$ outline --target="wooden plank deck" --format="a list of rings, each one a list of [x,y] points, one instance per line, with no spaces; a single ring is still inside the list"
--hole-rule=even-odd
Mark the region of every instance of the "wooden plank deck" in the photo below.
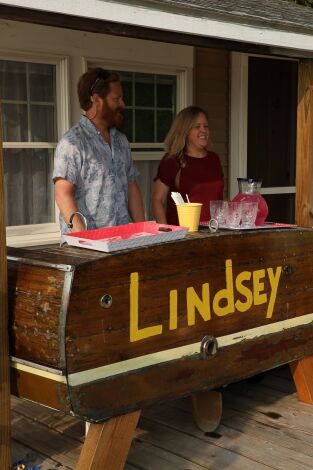
[[[313,405],[299,403],[288,367],[286,366],[265,373],[260,381],[242,381],[224,388],[223,393],[224,408],[221,426],[213,433],[205,433],[197,429],[192,418],[190,399],[187,398],[151,407],[143,412],[127,461],[126,470],[228,470],[277,470],[313,470]],[[27,466],[39,465],[41,470],[69,470],[75,468],[84,438],[84,424],[74,418],[25,400],[12,397],[11,405],[12,417],[12,428],[13,462],[23,459]]]

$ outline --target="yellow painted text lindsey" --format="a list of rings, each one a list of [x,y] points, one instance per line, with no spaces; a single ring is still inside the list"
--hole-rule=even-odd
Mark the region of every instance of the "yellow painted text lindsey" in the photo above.
[[[186,291],[187,315],[187,323],[189,327],[195,325],[196,319],[196,309],[204,321],[209,321],[212,314],[221,317],[237,312],[246,312],[254,305],[258,305],[267,304],[266,318],[271,318],[273,314],[282,267],[270,268],[251,271],[242,271],[234,279],[231,259],[225,261],[225,270],[226,288],[219,290],[211,299],[211,292],[209,283],[202,284],[202,289],[201,296],[196,293],[194,287],[188,287]],[[130,274],[130,342],[138,341],[153,336],[162,334],[163,328],[162,324],[152,326],[139,329],[139,275],[136,271]],[[170,291],[169,296],[169,329],[173,330],[177,329],[177,317],[178,291],[175,289]],[[265,292],[264,281],[267,277],[270,285],[270,292]],[[241,295],[241,300],[235,300],[235,291]],[[251,286],[251,288],[247,286],[248,282]]]

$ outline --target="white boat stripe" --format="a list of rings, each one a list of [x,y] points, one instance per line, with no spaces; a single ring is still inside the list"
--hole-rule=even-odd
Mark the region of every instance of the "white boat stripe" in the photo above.
[[[80,372],[73,373],[68,375],[68,383],[72,386],[77,386],[129,372],[134,372],[140,369],[180,359],[184,357],[189,357],[200,353],[201,342],[197,342],[189,345],[149,354],[142,356]],[[216,338],[219,349],[230,345],[260,337],[264,335],[268,335],[300,326],[308,325],[313,322],[313,313],[301,316],[268,324]]]
[[[62,383],[67,383],[67,379],[66,377],[56,373],[56,374],[41,369],[16,362],[13,360],[11,360],[11,367],[24,372],[39,376],[51,380]]]
[[[189,357],[200,353],[201,342],[197,342],[189,345],[149,354],[142,356],[80,372],[69,374],[68,377],[23,364],[11,360],[11,367],[18,370],[46,378],[53,381],[66,384],[68,378],[68,384],[72,386],[78,386],[129,372],[135,372],[141,369],[155,365],[173,361],[185,357]],[[300,326],[310,325],[313,321],[313,313],[268,324],[216,338],[219,349],[244,341],[275,333]]]

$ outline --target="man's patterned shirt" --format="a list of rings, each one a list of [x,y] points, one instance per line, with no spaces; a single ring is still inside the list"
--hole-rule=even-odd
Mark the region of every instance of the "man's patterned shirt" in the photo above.
[[[82,116],[79,122],[66,133],[57,145],[56,152],[53,179],[60,177],[65,179],[74,185],[74,195],[79,211],[86,217],[88,229],[124,224],[129,223],[128,202],[128,183],[137,179],[139,173],[133,164],[130,147],[126,136],[114,128],[110,129],[111,148],[105,141],[98,130],[87,117]],[[62,234],[68,232],[66,224],[60,215],[60,225]]]

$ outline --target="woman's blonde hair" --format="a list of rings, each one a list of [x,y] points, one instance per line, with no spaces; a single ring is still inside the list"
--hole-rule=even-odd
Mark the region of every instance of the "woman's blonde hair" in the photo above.
[[[184,149],[186,145],[186,140],[189,132],[193,126],[199,114],[201,113],[205,115],[208,120],[207,114],[202,108],[195,106],[190,106],[185,108],[179,112],[174,120],[168,133],[165,139],[164,144],[165,150],[169,158],[177,158],[182,169],[186,166],[186,159],[184,155]]]

